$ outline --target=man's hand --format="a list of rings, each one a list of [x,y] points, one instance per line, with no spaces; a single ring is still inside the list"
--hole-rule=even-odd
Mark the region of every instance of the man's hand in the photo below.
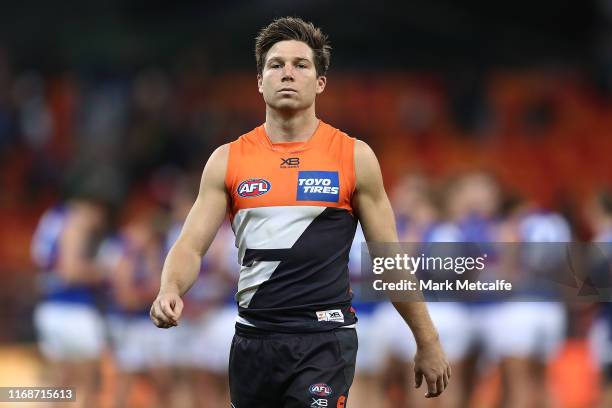
[[[159,293],[150,310],[150,318],[157,327],[162,328],[168,328],[177,326],[183,310],[183,302],[178,293]]]
[[[356,211],[368,243],[389,243],[398,241],[394,216],[392,208],[384,188],[380,166],[374,153],[366,143],[357,140],[355,143],[354,160],[356,183],[353,199],[353,207]],[[417,388],[421,385],[424,376],[428,386],[426,397],[431,398],[440,395],[447,385],[450,377],[450,367],[440,345],[438,337],[424,302],[392,302],[413,333],[418,346],[415,358],[415,384]],[[372,259],[378,254],[369,253]],[[415,299],[420,299],[420,292]]]
[[[415,364],[414,368],[415,374],[415,387],[420,388],[424,377],[427,384],[428,390],[424,397],[431,398],[439,396],[446,388],[451,376],[451,368],[437,339],[429,344],[417,348],[417,352],[415,356]]]
[[[229,144],[225,144],[215,150],[209,159],[203,171],[199,193],[186,219],[179,236],[167,255],[162,272],[159,293],[150,310],[150,317],[157,327],[164,328],[172,327],[177,325],[183,310],[183,303],[180,296],[185,294],[196,281],[200,271],[202,258],[208,249],[225,217],[229,203],[229,198],[225,185],[226,170],[228,166]]]

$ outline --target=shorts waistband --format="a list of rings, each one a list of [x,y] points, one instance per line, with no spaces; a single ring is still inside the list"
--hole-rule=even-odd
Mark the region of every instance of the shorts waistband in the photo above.
[[[236,334],[242,337],[255,338],[273,338],[292,337],[299,336],[318,335],[333,332],[337,330],[355,330],[355,325],[342,326],[331,329],[317,331],[297,332],[296,333],[290,332],[281,332],[265,330],[257,327],[242,324],[237,322],[235,325]]]

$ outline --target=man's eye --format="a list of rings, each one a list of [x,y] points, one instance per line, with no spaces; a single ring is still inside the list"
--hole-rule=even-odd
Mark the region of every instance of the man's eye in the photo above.
[[[274,68],[279,68],[282,66],[279,64],[273,64],[269,67]]]
[[[298,67],[301,68],[306,68],[306,65],[304,64],[298,64]]]

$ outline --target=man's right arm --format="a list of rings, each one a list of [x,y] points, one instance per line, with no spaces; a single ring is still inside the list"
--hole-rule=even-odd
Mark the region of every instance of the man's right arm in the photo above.
[[[183,304],[181,298],[189,289],[196,280],[200,269],[201,259],[207,251],[226,215],[229,200],[225,185],[225,178],[229,153],[229,145],[225,144],[214,151],[209,159],[203,172],[198,196],[187,217],[179,237],[169,252],[163,267],[160,291],[151,308],[150,317],[158,327],[165,328],[176,326],[182,312]]]

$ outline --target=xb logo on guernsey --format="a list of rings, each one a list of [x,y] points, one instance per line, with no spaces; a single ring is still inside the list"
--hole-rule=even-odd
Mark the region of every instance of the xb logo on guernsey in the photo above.
[[[248,198],[262,195],[268,192],[271,188],[271,183],[264,179],[248,179],[240,183],[237,189],[237,193],[242,197]]]
[[[299,168],[300,161],[299,157],[290,157],[288,158],[281,158],[281,161],[280,168]]]
[[[314,201],[337,202],[339,201],[339,179],[337,171],[300,171],[298,175],[297,196],[297,201]]]

